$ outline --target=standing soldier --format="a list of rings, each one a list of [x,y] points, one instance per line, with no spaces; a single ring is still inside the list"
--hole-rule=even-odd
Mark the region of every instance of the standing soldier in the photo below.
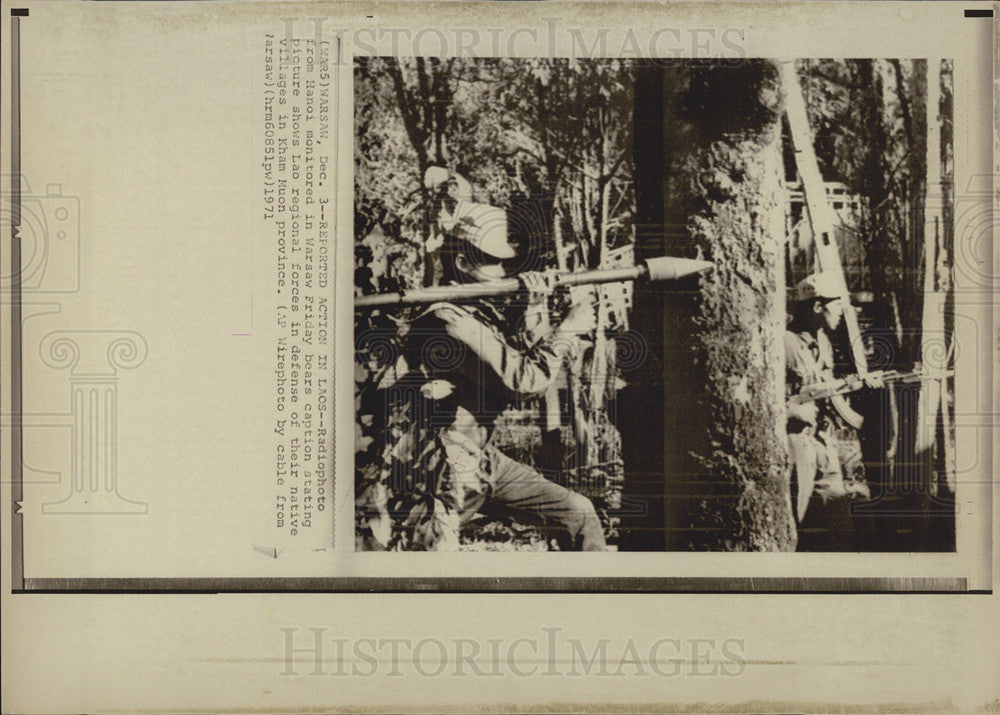
[[[539,396],[545,393],[566,361],[579,350],[579,336],[595,328],[594,306],[576,304],[556,328],[548,328],[546,302],[554,284],[551,274],[524,271],[518,275],[528,295],[519,305],[504,305],[486,298],[460,305],[442,302],[429,306],[408,323],[400,358],[380,384],[380,403],[373,416],[386,439],[377,474],[370,472],[367,483],[359,484],[359,507],[363,510],[367,491],[388,480],[391,492],[389,512],[402,526],[403,548],[455,549],[459,526],[477,514],[498,507],[533,521],[539,518],[561,529],[573,549],[606,550],[603,528],[591,501],[582,495],[545,479],[539,472],[501,453],[492,443],[493,421],[519,395]],[[432,166],[424,180],[437,200],[435,221],[441,256],[441,285],[459,285],[508,278],[518,253],[509,241],[506,216],[501,209],[469,200],[470,183],[440,168]]]
[[[856,537],[850,510],[850,499],[833,435],[833,407],[830,398],[799,403],[790,398],[807,385],[833,380],[833,350],[828,336],[840,325],[844,307],[836,278],[833,274],[820,272],[803,279],[795,288],[793,316],[785,336],[786,364],[787,429],[793,472],[793,499],[799,534],[798,551],[856,551]]]

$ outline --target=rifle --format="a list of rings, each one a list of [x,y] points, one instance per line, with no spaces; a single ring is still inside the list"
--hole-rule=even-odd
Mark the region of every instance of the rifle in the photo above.
[[[803,387],[801,391],[789,399],[792,404],[800,404],[821,399],[833,399],[860,390],[869,384],[884,385],[895,383],[912,383],[946,378],[954,374],[954,370],[927,372],[918,369],[911,372],[889,371],[873,371],[864,376],[856,374],[837,379],[814,383]],[[848,420],[849,424],[856,429],[860,428],[862,417],[857,420]]]
[[[713,268],[714,264],[707,261],[663,256],[648,259],[636,266],[558,274],[555,279],[556,287],[567,287],[579,285],[639,280],[657,281],[674,280]],[[522,288],[521,281],[517,277],[459,285],[430,287],[397,293],[377,294],[356,297],[354,302],[355,308],[457,301],[519,292]]]

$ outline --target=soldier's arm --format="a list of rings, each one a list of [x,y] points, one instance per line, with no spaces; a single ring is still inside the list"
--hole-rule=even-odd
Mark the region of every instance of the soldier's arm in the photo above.
[[[800,374],[798,367],[798,358],[803,348],[799,340],[791,333],[786,332],[785,339],[786,371],[786,404],[789,426],[792,431],[797,431],[802,424],[816,425],[818,417],[818,409],[815,401],[796,403],[792,398],[801,388],[804,382],[804,376]]]
[[[524,272],[519,277],[527,291],[527,300],[523,320],[522,331],[526,346],[532,346],[547,336],[551,329],[548,311],[548,300],[555,286],[555,272]]]
[[[547,304],[543,301],[529,303],[525,311],[523,319],[523,332],[527,345],[533,345],[546,337],[551,331],[551,326],[549,320]]]
[[[472,352],[495,372],[505,386],[512,392],[529,395],[542,395],[551,384],[557,374],[563,359],[573,347],[557,330],[527,350],[520,351],[510,346],[499,332],[479,320],[469,312],[452,305],[440,305],[435,310],[435,316],[441,320],[447,334]]]

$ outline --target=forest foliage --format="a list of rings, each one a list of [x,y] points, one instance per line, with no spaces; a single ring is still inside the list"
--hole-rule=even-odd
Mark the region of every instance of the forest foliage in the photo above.
[[[429,165],[448,166],[470,179],[477,200],[507,209],[523,270],[576,270],[631,264],[635,239],[634,66],[627,60],[396,58],[371,57],[355,62],[355,200],[356,294],[369,294],[431,285],[441,273],[429,214],[431,202],[422,178]],[[869,326],[876,337],[874,368],[910,368],[921,359],[921,311],[926,248],[923,233],[927,185],[927,61],[923,60],[799,60],[798,65],[823,178],[842,183],[857,202],[845,221],[842,250],[851,291],[870,291]],[[546,466],[540,448],[544,416],[539,399],[517,403],[496,422],[501,447],[523,462],[556,471],[562,482],[581,489],[597,502],[611,537],[625,473],[614,416],[616,389],[629,362],[641,359],[641,345],[629,327],[630,289],[622,286],[599,290],[600,321],[583,359],[571,366],[561,390],[563,456]],[[358,317],[356,328],[357,466],[361,483],[375,483],[380,436],[373,433],[364,405],[398,355],[408,311],[376,312]],[[941,175],[930,180],[947,188],[951,173],[951,64],[945,61],[929,75],[940,82]],[[940,263],[938,290],[950,291],[950,254],[944,249],[929,259]],[[942,196],[943,226],[949,226],[949,196]],[[381,490],[375,498],[381,510],[392,495]],[[540,548],[535,534],[523,538],[526,548]],[[691,72],[691,82],[710,74]],[[785,179],[795,182],[793,166]]]

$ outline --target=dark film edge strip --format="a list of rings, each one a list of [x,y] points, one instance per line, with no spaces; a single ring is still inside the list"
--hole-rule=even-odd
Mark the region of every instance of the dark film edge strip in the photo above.
[[[20,70],[20,18],[28,16],[28,9],[11,9],[11,195],[11,333],[10,358],[11,394],[11,493],[12,497],[11,574],[11,591],[24,590],[23,514],[19,513],[19,505],[23,498],[23,468],[22,393],[21,337],[22,323],[21,296],[21,248],[19,232],[21,223]]]
[[[989,594],[991,591],[970,591],[966,578],[816,578],[774,577],[526,577],[504,578],[474,577],[447,578],[369,577],[319,577],[309,578],[53,578],[27,579],[25,593],[159,593],[184,594],[201,593],[356,593],[361,592],[432,593],[645,593],[652,594],[691,593],[714,594],[970,594]]]

